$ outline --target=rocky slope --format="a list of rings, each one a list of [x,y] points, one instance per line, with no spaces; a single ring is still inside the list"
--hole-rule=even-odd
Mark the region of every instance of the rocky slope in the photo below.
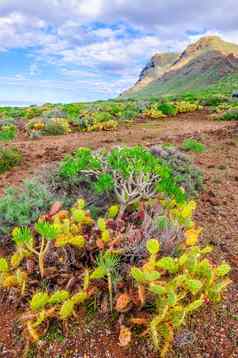
[[[174,53],[155,55],[147,66],[143,70],[137,83],[130,89],[122,94],[123,97],[137,96],[164,95],[175,94],[194,89],[203,88],[215,83],[227,75],[234,73],[238,74],[238,45],[227,42],[216,36],[204,37],[190,45],[179,55]]]
[[[165,53],[159,54],[155,54],[147,64],[142,70],[139,76],[139,78],[135,85],[130,89],[127,92],[128,95],[136,92],[142,89],[148,85],[150,83],[155,80],[160,78],[173,64],[179,56],[179,54],[177,53]]]

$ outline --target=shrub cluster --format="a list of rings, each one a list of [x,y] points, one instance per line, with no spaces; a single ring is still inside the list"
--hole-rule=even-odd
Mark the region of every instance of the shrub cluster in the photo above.
[[[185,101],[179,101],[175,103],[176,107],[177,113],[183,113],[194,112],[203,108],[202,106],[195,102],[196,103],[192,103]]]
[[[142,114],[145,116],[145,117],[153,120],[166,118],[166,116],[162,111],[157,109],[157,106],[152,106],[147,110]]]
[[[33,119],[27,124],[27,128],[28,132],[32,138],[37,138],[41,136],[48,135],[61,135],[66,134],[71,132],[70,126],[68,120],[64,118],[58,117],[60,118],[43,117],[41,118],[37,118]]]
[[[0,122],[0,141],[6,141],[4,142],[10,141],[14,139],[15,139],[17,131],[16,126],[12,124],[3,124],[2,126]]]
[[[176,113],[189,112],[202,108],[197,104],[197,100],[190,98],[190,101],[185,100],[167,99],[162,100],[155,97],[144,100],[120,100],[100,101],[92,103],[85,103],[61,104],[55,105],[49,104],[45,104],[41,106],[33,106],[22,108],[16,108],[6,107],[0,108],[0,118],[7,118],[6,128],[3,128],[2,136],[8,135],[7,131],[13,138],[14,132],[13,120],[17,123],[25,123],[25,131],[33,138],[38,138],[44,135],[63,135],[75,131],[89,132],[92,131],[107,131],[116,129],[121,122],[126,121],[133,121],[142,116],[151,119],[161,119],[170,116],[176,116]],[[0,122],[0,141],[1,139],[1,124]]]
[[[22,159],[22,155],[21,154],[17,148],[8,148],[0,147],[0,174],[5,172],[18,165],[19,165]]]
[[[167,117],[168,116],[176,116],[178,112],[179,113],[184,113],[193,112],[199,110],[203,108],[198,102],[178,101],[170,102],[163,102],[153,101],[151,105],[147,106],[146,110],[143,113],[145,117],[152,119],[162,119]]]
[[[228,98],[224,96],[220,95],[210,95],[203,99],[202,98],[201,104],[205,106],[214,107],[216,107],[224,103],[228,102]]]

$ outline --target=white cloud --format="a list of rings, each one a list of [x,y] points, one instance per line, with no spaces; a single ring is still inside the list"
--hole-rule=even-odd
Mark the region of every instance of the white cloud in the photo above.
[[[237,5],[235,0],[211,0],[207,1],[185,0],[136,0],[132,1],[124,0],[43,0],[39,1],[35,0],[0,0],[0,50],[5,51],[14,48],[28,49],[31,54],[32,62],[29,67],[25,86],[38,86],[58,90],[73,92],[82,89],[81,94],[90,86],[100,94],[116,94],[130,85],[135,81],[142,67],[155,52],[181,50],[191,41],[203,34],[219,34],[227,40],[238,42],[238,32],[237,28],[238,18]],[[59,81],[50,81],[44,80],[40,77],[43,71],[41,67],[47,67],[47,63],[51,65],[55,73],[63,78]],[[18,84],[24,80],[11,77],[9,81],[10,85]],[[50,77],[50,73],[45,73],[46,77]],[[38,78],[38,85],[36,80],[30,77]]]

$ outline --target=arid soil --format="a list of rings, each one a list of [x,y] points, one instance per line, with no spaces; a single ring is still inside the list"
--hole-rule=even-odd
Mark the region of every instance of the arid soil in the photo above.
[[[1,182],[1,189],[9,183],[17,184],[25,177],[31,175],[39,165],[60,159],[67,153],[79,146],[88,146],[92,147],[142,143],[147,145],[162,142],[171,142],[179,145],[184,137],[194,136],[202,141],[207,147],[207,152],[200,154],[193,154],[194,162],[203,170],[205,177],[204,189],[199,198],[195,219],[203,228],[202,243],[214,245],[213,262],[220,262],[224,259],[231,263],[233,283],[230,287],[223,302],[214,307],[209,305],[190,319],[187,326],[179,332],[175,338],[175,342],[169,358],[238,358],[238,352],[238,180],[238,126],[234,123],[218,123],[209,121],[204,112],[182,116],[169,122],[150,122],[124,127],[113,133],[106,133],[74,134],[63,137],[46,138],[36,141],[29,140],[15,142],[16,146],[20,147],[26,156],[20,170],[15,170],[3,178]],[[90,317],[85,318],[86,322],[82,319],[83,315],[80,315],[78,325],[71,327],[65,339],[55,327],[50,333],[38,346],[31,349],[27,357],[46,358],[155,358],[159,355],[153,352],[151,344],[141,338],[136,341],[127,349],[118,346],[118,326],[112,318],[104,316]],[[19,331],[17,320],[19,313],[3,301],[0,307],[0,357],[8,358],[17,357],[23,357],[23,343],[19,337]]]

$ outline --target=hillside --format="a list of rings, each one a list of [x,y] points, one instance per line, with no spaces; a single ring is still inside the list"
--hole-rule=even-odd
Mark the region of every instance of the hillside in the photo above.
[[[204,90],[208,87],[214,88],[216,85],[220,90],[220,81],[228,86],[223,86],[224,92],[237,88],[238,81],[233,81],[231,87],[228,79],[226,82],[226,78],[230,78],[230,75],[238,76],[238,45],[227,42],[216,36],[204,37],[190,45],[179,55],[172,53],[169,59],[174,62],[168,62],[163,66],[155,61],[153,57],[149,65],[142,71],[138,82],[130,89],[122,94],[123,97],[144,97],[156,95],[174,95],[188,91],[196,92]],[[168,54],[155,55],[160,58]]]

